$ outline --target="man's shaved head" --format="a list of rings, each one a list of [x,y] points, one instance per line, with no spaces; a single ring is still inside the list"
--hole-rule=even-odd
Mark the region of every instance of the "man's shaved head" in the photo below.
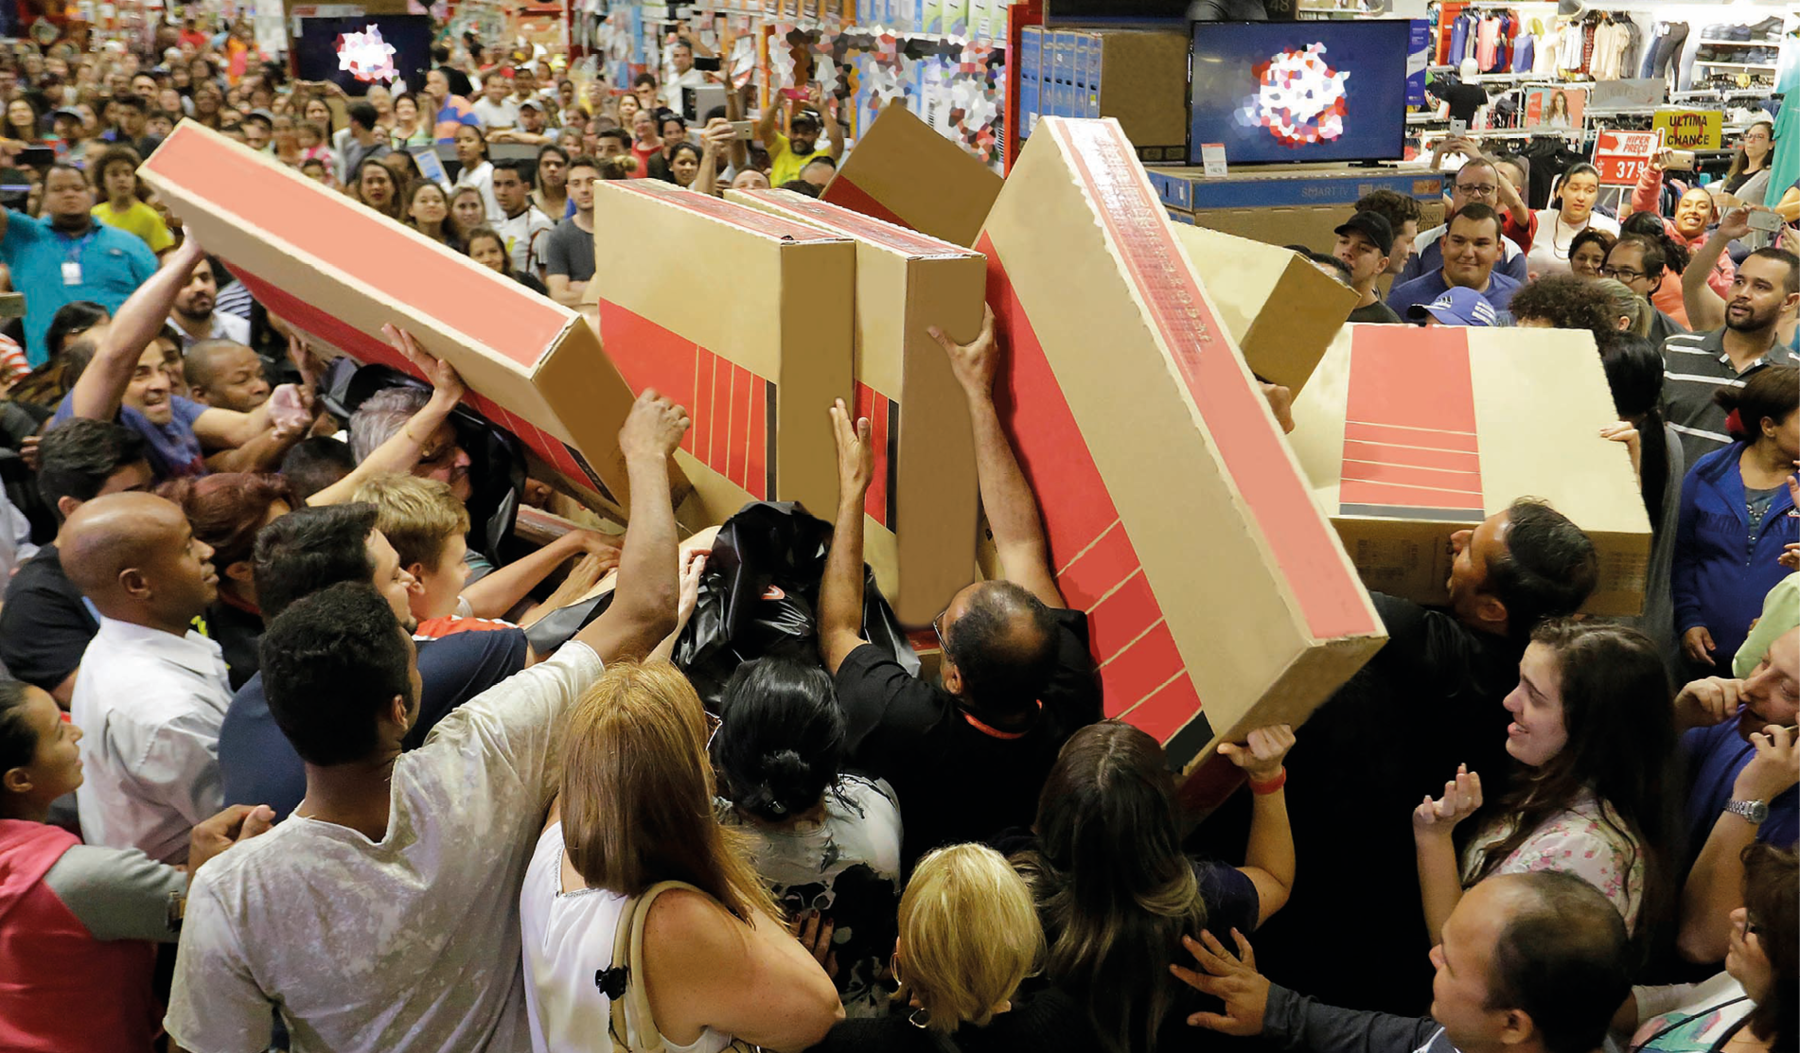
[[[175,631],[172,626],[185,626],[216,597],[216,577],[210,564],[211,548],[195,538],[179,506],[161,497],[148,493],[127,492],[102,495],[83,503],[66,520],[57,539],[63,565],[71,581],[109,618]]]

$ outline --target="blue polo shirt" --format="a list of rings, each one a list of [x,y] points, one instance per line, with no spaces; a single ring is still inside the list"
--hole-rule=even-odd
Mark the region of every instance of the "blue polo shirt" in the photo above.
[[[152,422],[140,412],[130,407],[121,405],[116,422],[140,435],[145,440],[151,465],[159,481],[178,477],[207,474],[203,448],[193,430],[193,424],[209,407],[179,396],[171,396],[172,418],[171,423],[160,425]],[[73,417],[73,398],[64,398],[52,418],[51,428],[60,425]]]
[[[1689,763],[1691,787],[1688,803],[1688,866],[1697,857],[1719,815],[1730,800],[1737,776],[1755,755],[1755,747],[1741,736],[1737,720],[1729,720],[1713,727],[1690,730],[1683,735],[1681,745]],[[1767,803],[1770,815],[1757,829],[1756,838],[1779,847],[1792,847],[1800,836],[1800,787],[1791,787]]]
[[[27,314],[24,319],[27,357],[32,366],[41,365],[49,357],[44,337],[55,312],[66,303],[83,300],[94,301],[114,313],[130,295],[157,270],[157,259],[141,238],[95,221],[84,235],[72,237],[55,230],[47,219],[34,218],[17,211],[9,211],[6,233],[0,240],[0,258],[11,270],[13,287],[26,295]],[[64,263],[79,263],[80,282],[65,284]]]
[[[1387,300],[1388,305],[1405,319],[1410,306],[1431,304],[1449,288],[1440,268],[1417,278],[1397,285],[1391,290]],[[1507,311],[1513,294],[1520,287],[1520,283],[1506,276],[1497,267],[1491,272],[1488,289],[1481,294],[1499,313]]]

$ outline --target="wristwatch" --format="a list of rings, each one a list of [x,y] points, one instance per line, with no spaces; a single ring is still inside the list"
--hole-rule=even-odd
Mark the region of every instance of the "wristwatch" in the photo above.
[[[1726,804],[1724,810],[1728,812],[1739,816],[1751,824],[1756,825],[1760,824],[1767,819],[1769,812],[1767,804],[1762,800],[1741,801],[1733,799]]]

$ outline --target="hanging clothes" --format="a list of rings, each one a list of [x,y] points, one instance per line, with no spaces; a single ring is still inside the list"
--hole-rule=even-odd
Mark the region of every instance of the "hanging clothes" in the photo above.
[[[1562,35],[1559,29],[1553,26],[1547,31],[1541,32],[1537,35],[1536,52],[1530,72],[1537,77],[1547,77],[1555,75],[1562,45]]]
[[[1535,38],[1530,32],[1523,32],[1514,41],[1512,61],[1509,68],[1512,73],[1529,73],[1533,67],[1534,58]]]
[[[1500,22],[1498,18],[1490,16],[1481,19],[1476,55],[1478,65],[1484,71],[1491,72],[1495,69],[1500,29]]]

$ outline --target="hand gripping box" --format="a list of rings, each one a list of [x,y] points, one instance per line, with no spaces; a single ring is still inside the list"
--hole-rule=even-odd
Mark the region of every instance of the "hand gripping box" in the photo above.
[[[651,386],[686,405],[693,423],[675,457],[693,485],[696,505],[681,509],[690,528],[718,523],[752,500],[798,500],[814,515],[830,519],[837,503],[837,458],[827,410],[836,398],[853,401],[855,246],[843,236],[651,179],[599,183],[595,193],[596,265],[587,295],[597,303],[597,321],[604,350],[634,393]]]
[[[206,250],[222,257],[262,304],[309,335],[364,362],[378,362],[416,375],[416,371],[381,336],[381,326],[390,323],[410,331],[426,351],[453,364],[467,384],[466,402],[496,425],[509,429],[596,510],[622,515],[628,499],[626,473],[616,434],[631,406],[632,394],[579,315],[306,177],[193,122],[183,122],[139,169]]]
[[[1171,225],[1195,265],[1201,282],[1254,374],[1298,393],[1357,303],[1358,294],[1335,278],[1325,274],[1296,252],[1193,225]]]
[[[1384,643],[1384,629],[1336,534],[1313,500],[1303,474],[1185,251],[1174,236],[1128,139],[1114,120],[1044,118],[1020,155],[976,245],[989,258],[989,294],[1006,346],[1000,407],[1040,506],[1060,587],[1069,604],[1089,612],[1092,649],[1101,668],[1106,712],[1146,730],[1166,746],[1171,764],[1190,776],[1188,794],[1205,796],[1224,759],[1193,778],[1218,745],[1265,724],[1302,721]]]
[[[962,246],[971,246],[1003,182],[1000,176],[897,102],[888,102],[863,137],[847,155],[821,196],[825,201]]]
[[[1585,610],[1604,615],[1631,615],[1641,610],[1651,531],[1626,446],[1598,435],[1618,418],[1591,334],[1571,330],[1436,326],[1426,328],[1348,324],[1334,341],[1292,410],[1297,425],[1290,442],[1368,587],[1424,603],[1446,603],[1452,536],[1526,496],[1544,499],[1586,532],[1600,556],[1600,581]]]
[[[923,626],[942,610],[956,591],[975,579],[978,498],[972,433],[963,395],[943,351],[926,330],[934,324],[952,339],[972,340],[981,329],[986,266],[981,254],[787,190],[728,192],[728,199],[855,240],[856,413],[871,420],[875,475],[867,498],[866,557],[902,623]]]

